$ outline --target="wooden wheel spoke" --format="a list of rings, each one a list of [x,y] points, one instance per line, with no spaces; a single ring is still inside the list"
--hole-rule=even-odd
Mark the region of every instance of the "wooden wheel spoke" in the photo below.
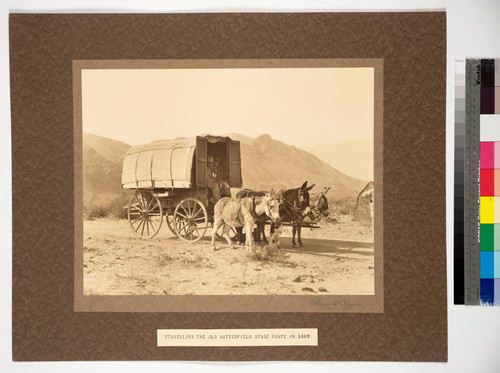
[[[139,229],[144,222],[143,218],[135,229],[135,232],[138,232]]]
[[[135,194],[131,197],[128,208],[128,218],[129,224],[134,234],[143,239],[148,239],[154,237],[160,230],[163,219],[163,210],[160,202],[157,196],[154,195],[152,191],[146,190],[137,190]]]
[[[185,223],[183,224],[182,225],[181,230],[183,230],[187,236],[187,232],[186,225]]]
[[[141,214],[139,217],[131,221],[130,224],[132,224],[138,221],[139,220],[141,220],[143,218]]]
[[[202,238],[208,228],[207,221],[207,211],[202,202],[195,198],[186,198],[179,203],[175,209],[173,216],[174,220],[175,231],[179,238],[185,241],[192,243],[197,241]]]
[[[150,207],[154,199],[152,198],[151,198],[146,209],[147,209],[148,213],[150,211]]]
[[[147,210],[147,206],[149,206],[148,199],[147,195],[141,194],[141,198],[142,196],[144,210]]]
[[[138,227],[140,227],[140,223],[143,221],[142,217],[142,215],[140,219],[136,219],[135,221],[131,222],[131,225],[136,223],[139,222]],[[137,229],[136,230],[137,232]]]
[[[193,234],[195,232],[199,233],[195,236],[198,237],[200,236],[199,232],[199,228],[197,227],[192,230]]]
[[[138,209],[140,211],[144,210],[143,209],[142,203],[139,200],[135,194],[133,197],[133,199],[137,202],[135,203],[139,206]]]
[[[203,210],[201,207],[194,215],[193,213],[193,218],[196,218],[200,212],[203,212]]]
[[[177,212],[177,216],[178,215],[185,219],[189,219],[188,218],[187,216],[182,214],[183,213]]]
[[[141,209],[143,212],[145,207],[144,202],[144,198],[141,192],[140,195],[140,203],[139,201]]]
[[[149,221],[153,230],[156,232],[157,230],[155,226],[156,226],[156,221],[155,224],[153,224],[154,220],[152,219],[149,220]]]
[[[158,207],[159,206],[156,202],[155,205],[147,210],[148,213],[152,211]]]

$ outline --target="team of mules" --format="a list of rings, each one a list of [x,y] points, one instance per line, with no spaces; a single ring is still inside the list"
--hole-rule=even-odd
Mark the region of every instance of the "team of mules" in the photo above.
[[[225,197],[218,201],[214,208],[214,223],[212,233],[212,246],[215,250],[215,238],[217,230],[224,224],[223,235],[230,246],[234,247],[229,234],[231,227],[237,230],[237,239],[240,243],[244,239],[247,250],[252,250],[253,240],[260,241],[260,237],[266,244],[265,227],[266,221],[270,220],[271,236],[276,237],[275,230],[280,227],[282,221],[292,224],[292,244],[296,246],[295,234],[299,245],[303,246],[301,238],[301,229],[304,219],[309,218],[316,220],[323,216],[328,216],[328,200],[325,195],[330,188],[326,188],[312,199],[309,192],[315,185],[307,186],[307,181],[297,188],[268,193],[263,191],[258,191],[246,189],[240,191],[235,198]],[[257,228],[255,238],[253,234],[254,224]]]

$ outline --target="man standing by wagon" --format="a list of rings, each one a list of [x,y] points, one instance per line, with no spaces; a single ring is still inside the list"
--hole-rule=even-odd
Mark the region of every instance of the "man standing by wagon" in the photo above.
[[[218,159],[208,155],[208,186],[212,191],[212,198],[210,198],[210,202],[215,204],[223,196],[230,196],[230,189],[229,185],[226,181],[222,180],[222,176],[221,171],[219,168],[220,164]]]

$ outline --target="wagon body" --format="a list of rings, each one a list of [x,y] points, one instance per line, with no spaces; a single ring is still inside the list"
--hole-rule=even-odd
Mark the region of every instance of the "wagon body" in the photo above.
[[[242,184],[240,149],[240,142],[233,140],[228,137],[210,136],[198,136],[193,138],[185,138],[173,140],[160,140],[147,144],[132,147],[126,154],[123,165],[122,178],[122,187],[128,189],[183,189],[207,187],[208,177],[207,166],[208,156],[215,156],[222,160],[221,165],[227,168],[227,181],[231,187],[239,188]]]
[[[135,146],[129,149],[124,158],[122,174],[122,188],[136,191],[127,207],[130,225],[134,233],[142,238],[152,238],[159,232],[164,216],[171,231],[184,240],[194,242],[200,239],[206,231],[208,224],[213,222],[213,205],[209,203],[212,190],[208,187],[208,157],[219,158],[222,178],[231,187],[238,188],[242,186],[240,143],[228,137],[214,136],[196,136],[198,137],[155,141],[148,144]]]

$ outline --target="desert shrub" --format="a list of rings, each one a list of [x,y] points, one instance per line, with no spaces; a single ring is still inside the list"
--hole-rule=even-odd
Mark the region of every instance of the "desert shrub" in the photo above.
[[[274,262],[282,264],[288,267],[294,268],[297,264],[294,262],[289,260],[290,255],[285,252],[279,248],[277,244],[273,243],[263,246],[258,246],[254,247],[254,251],[250,254],[250,258],[256,261],[269,262]]]
[[[127,218],[127,210],[123,208],[128,204],[130,197],[128,193],[123,193],[119,195],[84,195],[83,213],[86,220],[93,220],[101,218],[109,217],[123,219]]]
[[[160,253],[157,258],[157,260],[158,266],[163,267],[168,265],[177,260],[178,260],[178,257],[175,257],[167,253]]]
[[[329,216],[325,219],[329,222],[334,223],[338,223],[342,216],[350,216],[352,220],[360,222],[364,226],[371,226],[371,217],[369,203],[367,200],[361,199],[359,200],[359,204],[356,203],[356,198],[350,197],[352,198],[346,198],[335,200],[329,200]]]
[[[353,198],[342,198],[344,199],[332,200],[329,201],[329,212],[332,216],[347,215],[353,215],[356,208],[356,200]]]
[[[356,202],[354,198],[342,198],[344,199],[329,200],[329,215],[325,220],[331,223],[338,223],[342,216],[346,216],[348,215],[353,216],[355,212],[356,208]]]
[[[128,204],[129,200],[129,196],[121,195],[120,195],[111,200],[108,205],[107,208],[109,215],[110,216],[121,219],[127,219],[128,215],[127,210],[123,207]]]
[[[84,218],[87,220],[94,220],[100,218],[106,217],[107,216],[107,212],[105,208],[102,206],[92,205],[85,208],[84,209]]]

